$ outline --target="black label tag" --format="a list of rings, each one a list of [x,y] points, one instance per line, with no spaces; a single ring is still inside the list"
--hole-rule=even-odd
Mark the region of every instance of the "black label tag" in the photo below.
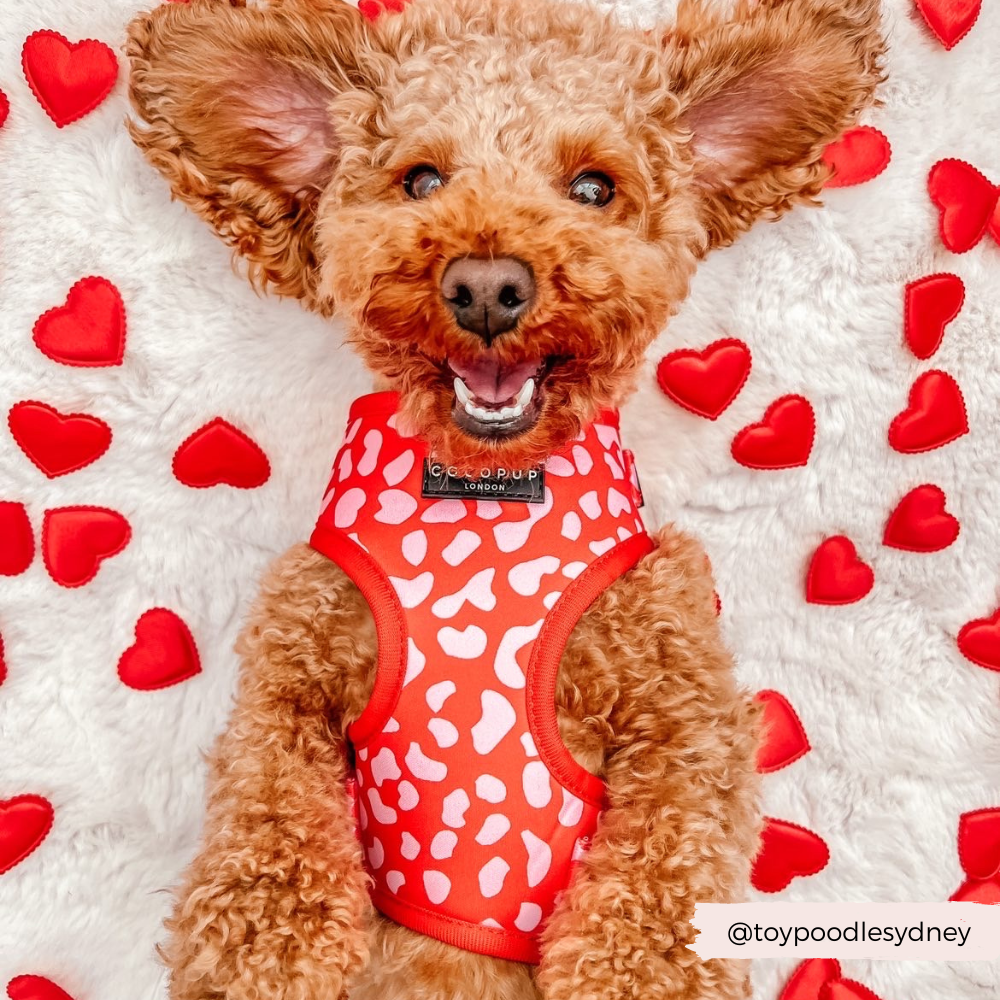
[[[545,499],[544,470],[539,468],[514,472],[502,469],[484,470],[478,475],[462,475],[463,470],[456,469],[430,459],[424,459],[422,494],[423,498],[490,499],[500,501],[511,501],[533,503],[543,503]]]

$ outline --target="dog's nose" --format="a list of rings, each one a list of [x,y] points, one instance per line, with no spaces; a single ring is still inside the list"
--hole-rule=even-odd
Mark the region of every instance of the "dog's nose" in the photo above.
[[[534,301],[536,288],[531,267],[516,258],[484,258],[466,257],[453,260],[446,268],[442,278],[442,293],[457,322],[462,328],[483,338],[489,346],[495,337],[512,329]]]

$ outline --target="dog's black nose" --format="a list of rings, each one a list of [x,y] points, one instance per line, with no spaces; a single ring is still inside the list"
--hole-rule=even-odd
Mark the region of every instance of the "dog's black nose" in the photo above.
[[[457,322],[462,328],[483,338],[489,347],[495,337],[512,329],[534,301],[536,288],[531,267],[516,258],[484,258],[466,257],[453,260],[446,268],[442,278],[442,293]]]

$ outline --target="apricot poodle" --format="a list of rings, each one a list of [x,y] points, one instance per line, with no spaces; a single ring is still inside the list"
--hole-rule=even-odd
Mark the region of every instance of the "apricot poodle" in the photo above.
[[[626,26],[586,4],[549,0],[418,0],[370,19],[339,0],[190,0],[137,17],[130,28],[132,136],[174,191],[246,260],[250,281],[326,316],[341,315],[380,392],[357,403],[313,543],[296,546],[271,569],[238,646],[244,664],[236,707],[211,756],[209,813],[201,850],[183,877],[163,948],[174,1000],[366,1000],[729,1000],[750,995],[746,963],[699,959],[688,947],[694,902],[741,900],[759,832],[755,713],[719,636],[708,561],[696,543],[667,526],[649,539],[613,413],[633,388],[647,347],[682,301],[698,261],[758,221],[816,199],[828,174],[820,154],[874,97],[883,49],[877,0],[736,0],[736,6],[681,0],[674,22],[651,32]],[[514,490],[518,499],[427,499],[455,489]],[[418,803],[425,827],[404,827],[402,815]],[[539,558],[507,567],[523,545]],[[427,639],[432,613],[449,624]]]

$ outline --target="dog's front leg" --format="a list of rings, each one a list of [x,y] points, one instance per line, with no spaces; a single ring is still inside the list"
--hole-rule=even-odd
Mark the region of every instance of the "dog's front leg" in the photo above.
[[[263,594],[239,643],[243,664],[239,695],[230,723],[211,755],[209,813],[201,851],[187,871],[167,926],[170,936],[160,951],[171,969],[171,1000],[339,1000],[348,977],[366,962],[366,883],[345,784],[344,726],[359,714],[368,696],[375,655],[374,628],[364,600],[340,570],[313,550],[301,545],[282,558],[266,580]]]
[[[606,594],[583,621],[578,639],[597,647],[597,659],[616,682],[617,696],[608,718],[613,731],[605,766],[609,805],[592,844],[545,932],[538,984],[545,1000],[732,1000],[749,996],[748,969],[743,961],[702,961],[686,946],[693,938],[690,922],[696,901],[738,901],[744,892],[758,836],[755,709],[734,683],[731,659],[719,636],[708,563],[698,544],[669,530],[662,534],[659,547]]]

